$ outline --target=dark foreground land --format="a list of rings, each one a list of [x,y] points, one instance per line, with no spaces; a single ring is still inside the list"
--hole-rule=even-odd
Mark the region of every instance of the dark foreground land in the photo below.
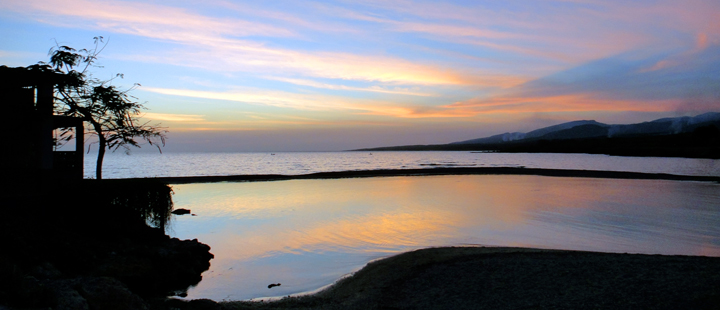
[[[509,248],[461,247],[457,248],[432,248],[405,253],[371,263],[351,277],[342,280],[330,289],[311,296],[285,298],[275,302],[231,302],[215,303],[208,300],[185,301],[173,300],[167,305],[180,309],[718,309],[720,305],[720,258],[710,257],[643,255]]]
[[[55,181],[50,183],[35,181],[5,186],[13,190],[1,192],[3,211],[0,215],[0,234],[2,241],[0,252],[0,309],[49,309],[60,310],[107,309],[152,309],[156,303],[162,305],[167,296],[180,293],[201,280],[201,273],[209,268],[211,258],[210,247],[195,240],[181,240],[167,236],[162,228],[152,226],[162,226],[168,218],[171,207],[169,186],[155,182],[141,182],[85,180],[81,182]]]
[[[53,191],[37,191],[33,183],[18,187],[26,192],[9,192],[3,195],[5,209],[0,219],[0,227],[5,249],[0,252],[0,309],[516,309],[720,309],[720,257],[617,254],[513,248],[458,247],[425,249],[402,254],[371,263],[354,275],[315,295],[289,298],[271,302],[184,300],[166,297],[200,281],[200,274],[207,269],[212,258],[209,247],[195,240],[179,240],[168,237],[163,230],[146,225],[146,218],[162,221],[169,214],[168,191],[162,195],[148,194],[152,184],[231,181],[254,181],[419,175],[506,174],[531,174],[548,176],[653,179],[720,182],[720,177],[703,177],[617,172],[515,168],[439,168],[433,169],[358,171],[288,176],[249,176],[162,178],[151,180],[121,180],[105,183],[99,188],[91,182],[65,188],[56,184]],[[147,209],[148,203],[164,207]],[[116,193],[108,194],[108,184]],[[159,192],[170,190],[163,184]]]

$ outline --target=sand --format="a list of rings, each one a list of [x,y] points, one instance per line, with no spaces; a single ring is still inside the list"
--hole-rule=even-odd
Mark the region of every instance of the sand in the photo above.
[[[624,254],[497,247],[447,247],[425,249],[401,254],[373,262],[352,276],[341,281],[327,290],[311,296],[286,298],[276,302],[231,302],[221,303],[222,308],[229,309],[716,309],[720,308],[720,258],[715,257]]]

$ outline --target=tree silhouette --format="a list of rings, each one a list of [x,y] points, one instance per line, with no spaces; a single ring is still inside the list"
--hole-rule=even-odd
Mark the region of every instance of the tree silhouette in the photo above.
[[[96,166],[96,179],[102,179],[102,166],[106,149],[114,151],[122,147],[129,151],[130,146],[141,147],[136,140],[140,139],[156,147],[161,152],[160,146],[165,144],[167,130],[157,125],[151,125],[147,122],[140,123],[141,111],[146,108],[127,93],[141,85],[136,83],[128,89],[122,91],[110,83],[117,78],[123,78],[123,74],[117,74],[109,80],[102,80],[93,78],[88,69],[95,66],[98,54],[106,47],[107,43],[103,43],[103,37],[94,37],[95,48],[91,49],[76,50],[70,47],[58,45],[50,50],[50,64],[41,62],[36,66],[64,74],[68,77],[66,81],[57,86],[56,103],[54,108],[56,114],[79,117],[91,125],[92,130],[90,133],[97,136],[99,145]]]

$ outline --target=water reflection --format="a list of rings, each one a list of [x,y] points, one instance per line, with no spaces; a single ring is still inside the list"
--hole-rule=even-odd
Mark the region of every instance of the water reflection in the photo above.
[[[174,234],[181,238],[196,238],[210,245],[216,257],[201,283],[189,292],[189,298],[240,299],[291,294],[315,289],[361,267],[370,260],[403,251],[430,246],[470,244],[526,246],[600,251],[706,255],[720,256],[720,193],[719,184],[644,180],[622,180],[517,176],[431,176],[330,180],[296,180],[275,182],[174,185],[176,207],[192,209],[197,217],[177,217],[174,223]],[[282,286],[267,290],[267,284],[280,282]]]

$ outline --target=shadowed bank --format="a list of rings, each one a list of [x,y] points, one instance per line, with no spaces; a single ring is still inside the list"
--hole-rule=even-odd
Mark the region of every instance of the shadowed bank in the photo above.
[[[147,309],[151,300],[177,294],[200,281],[202,272],[209,268],[210,248],[196,240],[180,240],[167,236],[164,231],[172,209],[171,188],[166,184],[150,180],[83,180],[84,121],[94,125],[107,113],[113,114],[122,120],[112,120],[115,124],[132,120],[132,105],[121,96],[114,96],[112,88],[90,84],[93,91],[65,101],[70,107],[64,111],[57,96],[68,96],[68,89],[86,87],[83,74],[76,72],[64,72],[41,64],[24,68],[0,67],[2,103],[11,113],[2,123],[3,132],[9,133],[7,155],[2,163],[5,180],[0,198],[3,202],[0,229],[6,251],[0,251],[0,305],[14,308],[93,309]],[[107,135],[108,149],[113,147],[114,134],[126,135],[114,146],[121,146],[138,136],[124,131],[133,125],[96,128],[98,136]],[[58,144],[75,138],[75,151],[57,151]],[[74,99],[81,99],[94,106],[82,106]]]

